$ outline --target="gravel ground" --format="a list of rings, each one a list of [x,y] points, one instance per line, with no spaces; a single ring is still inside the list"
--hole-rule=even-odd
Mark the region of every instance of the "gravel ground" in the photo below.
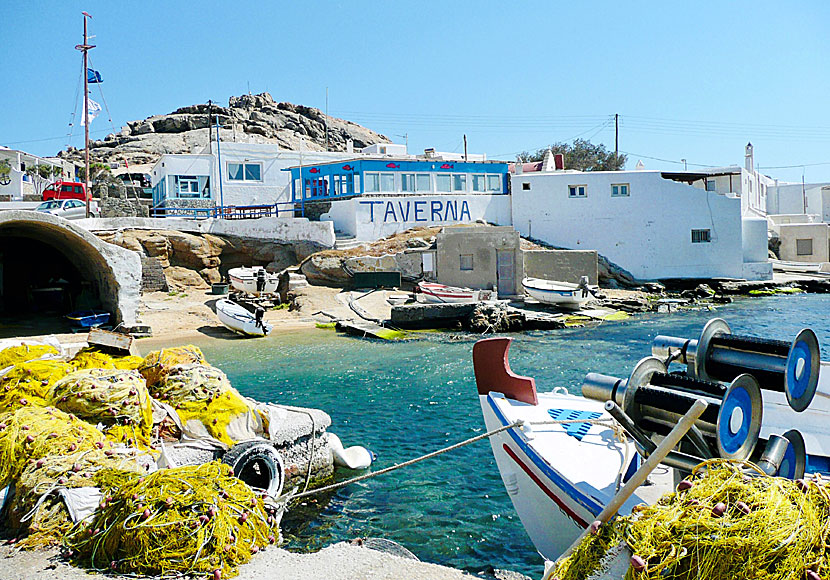
[[[238,580],[263,580],[271,578],[282,580],[309,580],[323,578],[327,580],[355,580],[360,579],[385,580],[470,580],[476,577],[455,569],[404,558],[345,543],[337,543],[315,553],[305,554],[294,553],[278,548],[270,548],[258,554],[247,564],[241,567]],[[62,562],[53,551],[16,552],[4,545],[0,549],[0,580],[94,580],[99,577],[103,580],[128,579],[124,576],[110,575],[96,575]]]

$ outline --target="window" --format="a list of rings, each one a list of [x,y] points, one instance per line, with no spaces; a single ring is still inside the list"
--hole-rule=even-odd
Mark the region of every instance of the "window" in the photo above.
[[[705,187],[706,191],[715,192],[717,191],[716,180],[714,179],[706,179]]]
[[[306,198],[313,197],[325,197],[327,190],[327,183],[323,178],[305,179],[305,187],[307,194]]]
[[[711,242],[711,233],[709,229],[692,229],[691,232],[691,239],[692,243],[707,243]]]
[[[377,173],[366,173],[364,177],[364,183],[365,187],[364,191],[368,193],[380,191],[380,175]]]
[[[487,175],[487,192],[502,192],[502,177],[499,175]]]
[[[569,185],[568,187],[569,193],[569,197],[574,198],[583,198],[587,196],[587,185]]]
[[[452,191],[466,192],[466,174],[452,174]]]
[[[465,271],[473,271],[473,254],[460,254],[460,270]]]
[[[82,193],[82,187],[80,186],[74,186],[74,192],[79,194]]]
[[[611,194],[612,197],[629,197],[629,184],[612,184],[611,189],[612,189]]]
[[[475,192],[482,192],[486,191],[486,176],[482,175],[474,174],[472,177],[472,190]]]
[[[527,191],[531,190],[531,184],[528,182],[523,182],[522,185],[522,190]]]
[[[442,192],[449,192],[451,189],[451,175],[447,174],[436,174],[436,187],[437,191]]]
[[[380,178],[381,192],[395,192],[395,173],[381,173]]]
[[[261,163],[227,163],[228,181],[261,181]]]
[[[177,186],[177,193],[179,197],[198,197],[200,193],[199,186],[198,177],[194,176],[176,176]]]
[[[408,192],[415,192],[415,174],[401,174],[401,191]]]
[[[429,174],[416,174],[416,191],[421,192],[430,192],[432,188],[431,185],[431,179]]]
[[[813,240],[810,238],[806,239],[796,239],[796,254],[800,256],[808,256],[813,254],[813,250],[812,245]]]

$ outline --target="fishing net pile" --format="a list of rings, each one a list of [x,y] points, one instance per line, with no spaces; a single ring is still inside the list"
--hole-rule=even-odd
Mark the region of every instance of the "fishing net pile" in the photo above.
[[[704,579],[735,578],[750,580],[817,580],[830,577],[830,491],[821,477],[796,481],[764,475],[749,465],[714,460],[704,463],[672,493],[665,495],[656,505],[636,507],[632,514],[602,527],[596,535],[588,536],[571,556],[559,563],[552,577],[561,580],[582,580],[601,569],[603,559],[612,547],[624,542],[633,554],[625,580]]]
[[[232,474],[228,466],[217,461],[201,465],[162,470],[143,476],[117,472],[100,472],[98,479],[107,494],[91,522],[76,525],[65,537],[65,544],[77,562],[96,570],[114,570],[120,573],[163,575],[174,573],[211,574],[217,579],[235,574],[239,565],[248,561],[256,552],[277,540],[277,521],[258,494]]]
[[[228,466],[218,463],[158,470],[161,448],[157,426],[166,421],[178,425],[176,437],[205,440],[215,447],[226,448],[264,433],[262,420],[254,405],[233,388],[223,372],[209,365],[198,348],[190,346],[153,351],[146,358],[111,355],[93,348],[84,349],[68,360],[58,360],[59,349],[45,345],[23,345],[0,350],[0,490],[10,487],[0,523],[14,533],[20,547],[32,548],[63,543],[77,562],[98,569],[116,569],[122,573],[161,574],[184,572],[230,576],[255,553],[278,538],[278,520],[252,488],[234,476]]]

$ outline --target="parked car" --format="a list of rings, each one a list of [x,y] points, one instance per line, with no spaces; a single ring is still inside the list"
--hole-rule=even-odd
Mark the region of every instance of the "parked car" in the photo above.
[[[45,201],[53,199],[75,199],[85,201],[89,197],[84,184],[80,182],[58,181],[47,186],[42,193],[42,200]]]
[[[84,219],[86,216],[86,205],[84,201],[73,199],[52,199],[54,200],[45,201],[38,206],[35,211],[54,215],[69,220]],[[91,217],[100,217],[100,210],[97,203],[92,202],[90,208]]]

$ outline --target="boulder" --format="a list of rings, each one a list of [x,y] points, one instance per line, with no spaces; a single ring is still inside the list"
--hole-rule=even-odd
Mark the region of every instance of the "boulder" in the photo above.
[[[164,270],[165,275],[168,285],[171,289],[184,290],[193,288],[198,289],[203,289],[208,288],[208,284],[204,280],[199,273],[191,269],[179,266],[170,266]]]

